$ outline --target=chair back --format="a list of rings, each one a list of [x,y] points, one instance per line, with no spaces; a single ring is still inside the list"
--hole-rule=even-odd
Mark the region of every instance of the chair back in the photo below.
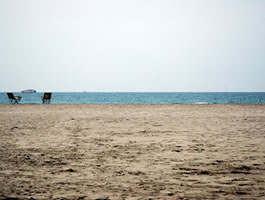
[[[14,93],[7,93],[9,99],[14,99],[15,101],[15,98],[13,94]]]
[[[51,99],[51,97],[52,93],[44,93],[43,99]]]

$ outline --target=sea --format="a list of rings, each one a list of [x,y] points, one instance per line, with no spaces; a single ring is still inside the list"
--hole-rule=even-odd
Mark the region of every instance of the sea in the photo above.
[[[52,92],[51,104],[265,104],[265,92]],[[43,92],[33,93],[15,93],[14,94],[22,97],[20,104],[42,104],[41,96],[43,96]],[[9,100],[5,92],[0,92],[0,104],[9,104]]]

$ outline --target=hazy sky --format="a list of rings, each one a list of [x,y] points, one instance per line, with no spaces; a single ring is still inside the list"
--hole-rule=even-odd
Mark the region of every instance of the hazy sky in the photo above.
[[[95,92],[118,91],[165,91],[179,92],[196,91],[265,91],[265,0],[259,0],[0,0],[0,91],[19,91],[30,88],[40,91],[91,91]]]

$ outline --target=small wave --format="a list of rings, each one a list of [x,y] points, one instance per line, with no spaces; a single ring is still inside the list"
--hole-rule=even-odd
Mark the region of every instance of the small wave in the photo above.
[[[197,103],[193,103],[196,104],[212,104],[208,102],[195,102]]]

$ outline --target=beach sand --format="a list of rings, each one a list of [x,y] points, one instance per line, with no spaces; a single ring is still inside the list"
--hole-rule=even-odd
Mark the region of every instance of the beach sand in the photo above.
[[[265,199],[265,105],[54,105],[0,105],[0,199],[59,199],[85,199],[100,200],[125,199],[132,200],[163,199],[167,200],[188,199]]]

